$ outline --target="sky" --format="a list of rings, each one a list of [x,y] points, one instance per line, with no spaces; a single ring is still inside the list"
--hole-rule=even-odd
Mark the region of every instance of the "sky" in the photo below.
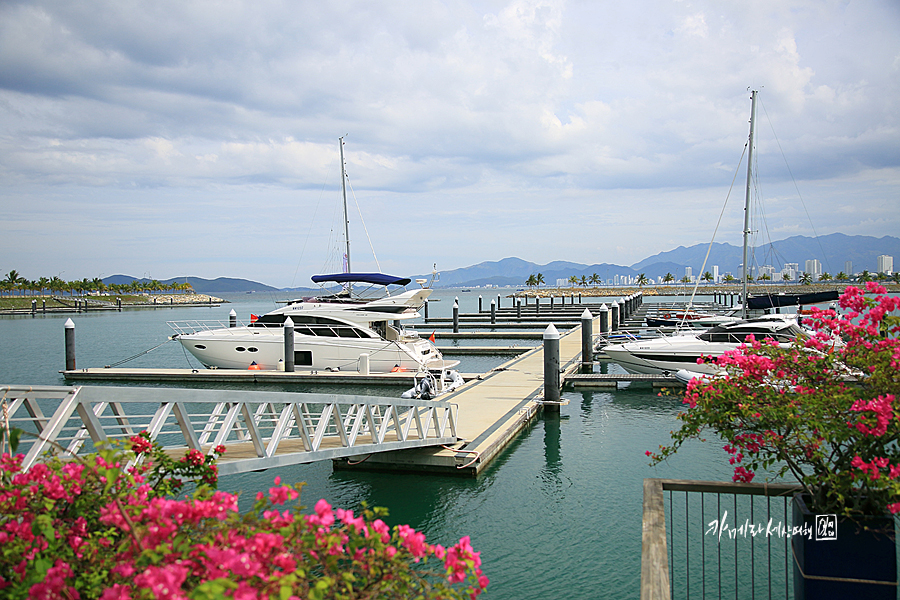
[[[620,1],[590,0],[377,1],[4,0],[0,8],[0,273],[82,279],[121,274],[159,279],[188,276],[245,278],[278,287],[307,286],[312,274],[342,270],[340,137],[344,137],[352,269],[408,276],[515,257],[543,265],[555,260],[630,265],[659,252],[711,241],[741,244],[751,89],[759,90],[751,229],[761,242],[839,232],[849,235],[900,236],[900,4],[896,0]]]

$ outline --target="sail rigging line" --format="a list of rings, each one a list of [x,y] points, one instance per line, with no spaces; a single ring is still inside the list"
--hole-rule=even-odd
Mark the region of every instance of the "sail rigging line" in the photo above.
[[[783,159],[803,208],[823,257],[823,261],[830,272],[831,269],[828,263],[826,255],[808,210],[793,174],[784,152],[765,107],[764,103],[762,103],[764,112],[775,140]]]
[[[312,232],[318,210],[321,204],[326,189],[328,184],[328,173],[330,173],[334,160],[333,158],[326,171],[326,177],[319,195],[312,217],[309,221],[309,226],[306,238],[300,253],[290,287],[294,287],[304,253]]]
[[[374,258],[378,271],[381,272],[381,268],[375,252],[373,244],[362,215],[361,209],[348,174],[347,178],[347,182],[350,188],[353,199],[360,217],[360,221],[362,224]]]
[[[747,151],[749,140],[744,146],[740,159],[735,171],[731,185],[727,194],[710,243],[707,252],[700,270],[701,274],[704,272],[718,229],[720,225],[737,177],[740,171],[744,156]],[[687,317],[688,312],[692,306],[697,291],[699,286],[700,277],[699,275],[696,282],[686,309],[682,318],[682,327]]]

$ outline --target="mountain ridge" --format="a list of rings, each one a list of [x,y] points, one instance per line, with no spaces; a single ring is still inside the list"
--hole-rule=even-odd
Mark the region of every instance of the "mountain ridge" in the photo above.
[[[542,273],[546,285],[555,286],[558,279],[568,280],[572,276],[589,278],[596,273],[604,284],[617,276],[637,277],[642,273],[652,281],[671,273],[677,281],[684,276],[686,267],[691,267],[695,277],[718,266],[720,276],[730,273],[739,279],[743,248],[726,243],[703,244],[683,246],[648,257],[629,266],[606,263],[586,264],[557,260],[541,265],[514,256],[442,272],[434,287],[523,286],[530,275]],[[844,261],[851,261],[855,274],[866,270],[875,274],[877,255],[887,255],[900,258],[900,237],[852,236],[836,233],[815,238],[796,236],[752,248],[750,264],[756,266],[771,265],[780,270],[785,263],[798,263],[800,272],[805,271],[805,261],[815,258],[821,261],[823,271],[834,275],[844,270]],[[246,279],[220,277],[215,279],[192,277],[179,277],[160,281],[166,283],[188,281],[197,293],[232,293],[268,291],[311,291],[316,288],[278,288]],[[148,281],[124,275],[115,275],[102,279],[106,283],[129,283],[134,280]],[[431,273],[409,277],[430,280]],[[704,268],[703,263],[709,249],[709,258]]]

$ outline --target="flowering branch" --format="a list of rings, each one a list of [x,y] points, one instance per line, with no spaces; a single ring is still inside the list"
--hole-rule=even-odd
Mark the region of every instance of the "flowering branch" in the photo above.
[[[282,510],[283,505],[299,500],[300,486],[282,485],[278,477],[267,493],[259,492],[253,510],[243,515],[237,511],[237,496],[217,491],[214,459],[225,450],[218,447],[206,456],[190,450],[182,460],[171,459],[145,433],[132,437],[126,450],[122,444],[101,448],[97,453],[66,463],[54,456],[23,473],[22,457],[0,456],[0,589],[4,598],[98,598],[102,600],[127,600],[148,597],[173,599],[226,597],[241,598],[475,598],[489,584],[480,567],[481,559],[466,537],[450,548],[427,544],[424,535],[405,525],[390,528],[384,523],[385,509],[364,509],[358,516],[319,500],[312,515],[303,514],[300,506]],[[182,477],[200,483],[192,496],[179,500],[168,498],[168,491],[183,487]]]
[[[900,300],[887,295],[883,286],[870,282],[867,286],[868,297],[857,287],[848,287],[840,299],[843,316],[832,310],[812,309],[810,336],[787,347],[771,339],[756,340],[749,336],[745,344],[715,360],[725,373],[722,377],[695,379],[689,383],[683,400],[688,409],[679,415],[682,427],[672,434],[672,443],[648,454],[654,465],[675,453],[684,442],[712,431],[727,442],[724,447],[734,468],[733,481],[750,482],[761,468],[780,478],[790,473],[812,497],[812,507],[821,512],[840,512],[846,515],[900,512],[900,407],[895,401],[900,395],[900,317],[892,314],[900,308]]]

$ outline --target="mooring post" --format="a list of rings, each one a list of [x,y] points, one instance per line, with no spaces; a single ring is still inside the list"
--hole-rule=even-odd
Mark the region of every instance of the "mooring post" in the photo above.
[[[593,316],[587,307],[581,316],[582,332],[582,373],[593,373],[593,332],[592,330]]]
[[[122,308],[122,302],[120,297],[117,297],[117,310],[121,312]]]
[[[498,294],[497,299],[497,309],[500,309],[501,307],[501,296],[502,295]]]
[[[578,303],[581,304],[582,304],[582,294],[583,293],[579,292],[578,297]]]
[[[429,316],[429,304],[428,299],[425,299],[424,304],[424,317],[426,321],[428,320]]]
[[[553,295],[551,295],[550,298],[550,307],[551,313],[554,309],[554,300],[555,300]],[[564,304],[564,295],[563,297],[563,306]]]
[[[539,317],[540,315],[540,297],[535,297],[536,316]]]
[[[65,352],[65,370],[70,371],[75,370],[76,366],[75,353],[75,324],[69,317],[64,324]]]
[[[520,299],[516,299],[516,314],[517,320],[521,320],[521,301]]]
[[[495,324],[496,322],[496,305],[494,301],[492,299],[490,307],[490,320],[491,324]]]
[[[361,375],[370,375],[369,358],[370,354],[366,353],[362,353],[359,355],[358,370]]]
[[[46,312],[46,300],[42,300],[42,313],[45,314]]]
[[[614,300],[611,305],[611,312],[610,331],[614,331],[618,330],[619,326],[619,304],[618,300]]]
[[[229,328],[235,328],[237,323],[237,315],[234,309],[232,309],[229,314]]]
[[[295,372],[294,333],[295,335],[294,324],[291,318],[287,317],[284,322],[283,326],[284,338],[284,368],[285,372]]]
[[[555,326],[551,323],[546,329],[543,335],[544,379],[544,401],[558,403],[560,399],[560,336]],[[545,410],[550,410],[559,411],[559,405],[549,404],[544,406]]]
[[[453,323],[453,333],[459,333],[459,309],[458,298],[454,302],[452,313]]]
[[[479,294],[478,301],[478,311],[479,313],[483,312],[483,297],[480,295]]]
[[[599,308],[599,333],[604,334],[608,333],[610,328],[609,325],[609,309],[605,303],[602,303]]]
[[[32,299],[31,313],[33,317],[36,316],[37,304],[36,299]]]

